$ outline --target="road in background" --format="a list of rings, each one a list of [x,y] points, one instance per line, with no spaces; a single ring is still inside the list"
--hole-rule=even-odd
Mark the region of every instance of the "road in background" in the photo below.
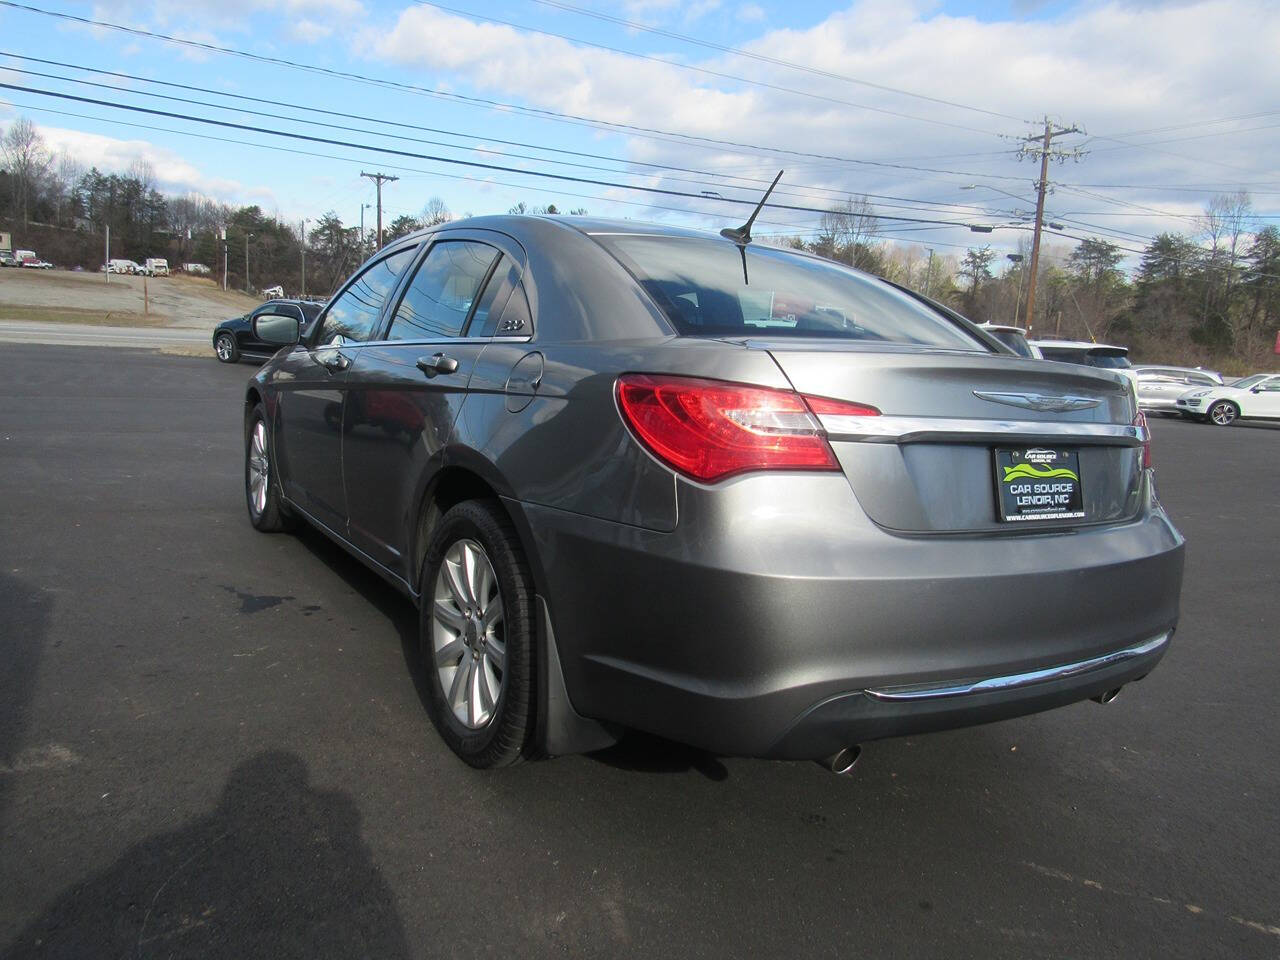
[[[1183,623],[1161,667],[1106,708],[1091,703],[969,730],[870,744],[854,776],[835,778],[814,764],[727,760],[641,737],[600,754],[477,773],[453,758],[426,720],[415,664],[416,614],[395,592],[317,534],[261,536],[248,526],[242,492],[242,389],[254,368],[126,351],[0,345],[0,656],[0,956],[106,956],[899,957],[1276,957],[1280,950],[1280,768],[1277,752],[1280,610],[1276,587],[1278,428],[1153,422],[1160,493],[1189,542]],[[1010,625],[1033,638],[1036,624]]]
[[[0,319],[0,344],[9,343],[119,347],[146,348],[180,346],[205,346],[212,357],[212,324],[207,329],[185,327],[133,327],[53,322],[35,322]]]

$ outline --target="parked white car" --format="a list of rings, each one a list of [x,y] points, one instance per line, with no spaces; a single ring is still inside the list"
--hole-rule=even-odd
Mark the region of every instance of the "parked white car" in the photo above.
[[[1177,413],[1177,398],[1192,390],[1221,386],[1223,382],[1221,375],[1213,371],[1192,368],[1169,366],[1142,365],[1131,368],[1136,380],[1136,388],[1140,409],[1150,412]]]
[[[107,270],[110,273],[130,275],[135,274],[140,270],[139,266],[136,262],[126,259],[112,259],[108,261]]]
[[[1280,373],[1262,373],[1247,377],[1229,386],[1217,386],[1189,391],[1176,400],[1176,409],[1185,416],[1221,426],[1228,426],[1240,419],[1280,419]]]
[[[211,275],[211,268],[207,265],[200,263],[184,263],[180,266],[182,271],[189,274],[203,276]]]
[[[271,299],[274,298],[284,298],[284,291],[282,286],[277,285],[271,287],[265,288],[261,291],[261,295],[265,298]]]

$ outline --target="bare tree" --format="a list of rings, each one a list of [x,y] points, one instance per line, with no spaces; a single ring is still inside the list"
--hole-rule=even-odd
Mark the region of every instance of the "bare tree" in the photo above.
[[[1248,232],[1251,198],[1247,191],[1241,190],[1233,194],[1219,194],[1211,200],[1199,222],[1201,235],[1208,246],[1202,303],[1201,328],[1210,339],[1226,340],[1238,348],[1247,337],[1248,316],[1235,301],[1241,272],[1241,262],[1244,251],[1242,242]]]
[[[424,227],[429,227],[437,224],[449,222],[453,217],[451,212],[443,200],[437,196],[433,196],[427,201],[420,215],[419,220]]]
[[[814,248],[822,255],[850,264],[861,269],[875,269],[881,266],[881,257],[874,244],[878,229],[878,220],[870,203],[865,196],[851,197],[822,215]]]
[[[30,204],[37,186],[45,175],[51,160],[43,138],[30,118],[20,117],[11,123],[0,142],[0,156],[15,185],[14,196],[14,212],[16,217],[20,208],[24,225],[29,222]]]
[[[58,224],[62,224],[75,195],[76,188],[86,171],[85,166],[66,149],[60,149],[56,155],[51,166],[53,192],[55,198]]]

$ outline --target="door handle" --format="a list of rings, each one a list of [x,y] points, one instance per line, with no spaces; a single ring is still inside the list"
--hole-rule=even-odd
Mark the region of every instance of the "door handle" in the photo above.
[[[344,371],[349,367],[350,363],[349,359],[342,354],[336,352],[331,355],[319,356],[317,358],[319,363],[331,372],[339,372]]]
[[[421,357],[416,362],[416,366],[430,378],[441,373],[448,374],[456,372],[458,368],[458,361],[441,353],[437,353],[429,357]]]

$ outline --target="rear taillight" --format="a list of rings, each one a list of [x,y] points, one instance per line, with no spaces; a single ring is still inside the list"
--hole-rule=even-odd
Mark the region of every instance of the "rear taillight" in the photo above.
[[[838,463],[816,416],[819,412],[869,415],[879,412],[872,408],[817,398],[805,398],[794,392],[696,378],[631,374],[620,376],[616,389],[620,413],[640,441],[661,461],[693,479],[710,483],[743,472],[765,470],[838,471]]]
[[[1133,423],[1143,434],[1142,453],[1142,469],[1152,468],[1153,463],[1151,449],[1151,431],[1145,413],[1139,410],[1134,419]]]

